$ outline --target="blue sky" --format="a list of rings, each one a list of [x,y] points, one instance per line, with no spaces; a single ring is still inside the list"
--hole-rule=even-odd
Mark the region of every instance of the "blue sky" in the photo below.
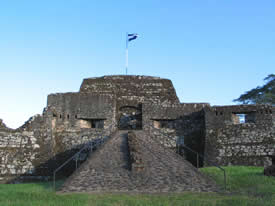
[[[244,92],[263,83],[263,78],[275,71],[275,1],[231,0],[217,0],[185,1],[181,0],[163,1],[159,0],[117,1],[67,0],[27,1],[2,1],[0,5],[0,89],[0,117],[9,126],[14,128],[20,126],[30,117],[41,112],[46,105],[47,94],[61,92],[78,91],[83,78],[115,74],[125,74],[125,32],[137,32],[141,36],[129,44],[129,74],[158,76],[171,79],[182,102],[208,102],[212,105],[222,105],[235,104],[231,101]]]

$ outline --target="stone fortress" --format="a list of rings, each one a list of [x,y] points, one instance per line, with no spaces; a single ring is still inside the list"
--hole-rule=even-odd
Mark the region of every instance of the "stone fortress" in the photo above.
[[[63,189],[65,191],[123,191],[148,192],[187,191],[213,191],[217,189],[210,180],[202,175],[192,165],[196,165],[195,156],[182,147],[186,146],[206,157],[210,162],[220,165],[252,165],[259,166],[275,164],[275,106],[262,105],[211,106],[207,103],[180,103],[171,80],[148,76],[115,75],[84,79],[80,88],[79,92],[50,94],[47,101],[47,105],[42,114],[34,116],[18,129],[9,129],[0,119],[0,182],[9,182],[19,178],[24,179],[32,178],[49,179],[53,176],[53,171],[85,145],[92,142],[96,142],[103,138],[109,137],[97,150],[90,152],[86,160],[69,178],[65,183]],[[70,175],[72,165],[68,165],[62,172],[63,175]],[[199,162],[200,167],[208,164],[200,157]],[[185,158],[179,158],[180,154]]]

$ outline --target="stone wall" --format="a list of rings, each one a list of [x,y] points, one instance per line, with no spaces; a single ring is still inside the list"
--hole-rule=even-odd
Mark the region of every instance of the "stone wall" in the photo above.
[[[101,138],[105,138],[111,134],[113,130],[113,127],[102,129],[88,129],[72,130],[74,129],[53,132],[53,131],[46,122],[50,122],[47,116],[47,111],[42,115],[44,116],[38,115],[33,117],[22,126],[15,130],[9,129],[5,127],[0,128],[0,182],[13,182],[38,179],[40,180],[52,178],[53,171],[74,154],[88,142],[92,142],[97,143]],[[64,170],[60,171],[58,175],[69,175],[74,169],[75,164],[73,160]]]
[[[52,151],[51,137],[48,135],[44,120],[41,115],[36,115],[28,121],[21,127],[15,130],[6,128],[6,127],[0,129],[0,176],[0,180],[5,182],[21,175],[28,176],[34,176],[32,175],[48,177],[49,175],[50,165],[46,164],[53,154]]]
[[[0,174],[4,176],[5,175],[12,175],[28,173],[33,173],[34,167],[33,162],[36,158],[39,153],[40,146],[37,142],[37,140],[34,136],[33,132],[10,132],[0,131]]]
[[[170,80],[157,77],[145,76],[119,75],[115,76],[106,76],[95,78],[84,79],[82,84],[80,88],[80,93],[87,93],[108,94],[113,95],[116,101],[116,122],[122,123],[120,128],[127,129],[139,129],[142,127],[141,122],[141,118],[142,114],[140,113],[141,105],[145,103],[156,104],[168,105],[173,104],[179,104],[179,101],[172,83]],[[128,110],[131,108],[137,108],[133,113],[128,114]]]
[[[133,131],[129,131],[131,132],[128,132],[128,138],[127,136],[128,142],[129,154],[130,158],[131,170],[133,172],[139,172],[144,171],[144,162],[142,158],[142,154],[140,142],[137,137],[135,133]]]
[[[143,129],[149,131],[153,128],[161,130],[169,135],[169,133],[180,134],[188,134],[193,133],[193,130],[200,129],[202,128],[204,123],[203,114],[203,108],[210,107],[208,103],[193,104],[177,104],[168,106],[158,105],[144,104],[142,114],[143,112]],[[195,121],[196,118],[199,121]]]
[[[51,94],[48,98],[48,105],[44,110],[42,115],[37,115],[31,118],[22,126],[15,130],[7,128],[2,120],[0,126],[0,174],[2,182],[22,180],[28,178],[48,178],[52,177],[53,171],[74,154],[88,142],[96,142],[100,139],[109,135],[116,129],[115,118],[115,102],[110,95],[102,95],[70,93],[64,94]],[[65,175],[69,174],[73,167],[74,162],[59,173]],[[97,125],[102,125],[102,128],[97,128]]]
[[[275,155],[275,138],[274,115],[274,107],[262,105],[240,105],[236,106],[230,106],[205,108],[206,128],[206,140],[205,153],[212,161],[221,165],[253,165],[262,166],[267,164],[271,164],[271,160]],[[246,123],[244,119],[240,121],[236,117],[235,115],[248,116]]]
[[[46,117],[49,123],[49,127],[51,130],[51,135],[53,139],[53,148],[55,154],[65,153],[67,157],[66,151],[79,148],[88,142],[110,134],[110,132],[116,129],[115,110],[115,105],[116,103],[111,95],[105,94],[100,95],[98,94],[76,93],[66,93],[62,94],[52,94],[48,96],[47,111]]]
[[[116,103],[112,95],[104,94],[98,94],[76,93],[64,93],[60,94],[52,94],[48,96],[47,108],[48,112],[48,117],[51,121],[51,127],[57,129],[69,129],[73,128],[76,129],[80,129],[83,124],[81,121],[104,120],[104,128],[108,127],[114,123],[115,116],[115,105]]]
[[[80,92],[89,93],[115,94],[119,105],[128,105],[123,101],[130,102],[134,102],[138,103],[149,102],[157,104],[162,103],[179,103],[179,101],[172,83],[171,80],[157,77],[145,76],[123,75],[113,76],[106,76],[95,78],[84,79],[82,84],[80,88]]]
[[[206,103],[202,103],[198,104],[194,103],[185,104],[180,104],[167,106],[159,105],[143,105],[143,128],[147,131],[154,137],[162,144],[167,147],[173,148],[183,155],[192,163],[196,166],[196,153],[187,150],[182,147],[183,144],[189,148],[201,154],[205,153],[204,152],[205,134],[205,129],[204,108],[211,106]],[[200,160],[201,167],[203,164],[202,160]]]

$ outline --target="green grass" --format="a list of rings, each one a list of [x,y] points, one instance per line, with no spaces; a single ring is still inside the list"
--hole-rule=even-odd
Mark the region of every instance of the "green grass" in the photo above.
[[[135,206],[204,206],[233,206],[237,205],[246,206],[275,206],[275,178],[262,176],[263,168],[255,167],[225,167],[228,175],[228,186],[229,192],[225,194],[207,193],[193,193],[187,192],[182,194],[160,195],[139,195],[105,194],[96,195],[94,194],[77,194],[57,195],[52,190],[51,183],[34,183],[10,185],[0,185],[0,206],[73,206],[90,206],[88,205],[103,206],[111,205],[118,206],[124,206],[128,205]],[[204,168],[200,171],[214,175],[218,183],[222,184],[223,180],[222,177],[223,174],[215,168]]]
[[[234,166],[230,167],[224,167],[226,171],[227,178],[227,190],[231,192],[235,192],[247,194],[254,196],[269,196],[275,194],[275,177],[268,177],[263,175],[263,167],[256,167]],[[221,172],[218,168],[212,167],[208,167],[210,168],[205,168],[199,169],[206,174],[208,174],[213,177],[219,183],[217,184],[223,185],[223,180],[224,182],[223,176]]]

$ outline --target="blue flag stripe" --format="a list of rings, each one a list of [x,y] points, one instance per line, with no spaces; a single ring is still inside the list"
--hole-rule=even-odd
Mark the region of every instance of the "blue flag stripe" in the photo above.
[[[136,39],[138,37],[136,36],[129,38],[128,41],[131,41]]]
[[[138,36],[138,34],[134,33],[132,34],[128,34],[128,40],[129,42],[136,39]]]

